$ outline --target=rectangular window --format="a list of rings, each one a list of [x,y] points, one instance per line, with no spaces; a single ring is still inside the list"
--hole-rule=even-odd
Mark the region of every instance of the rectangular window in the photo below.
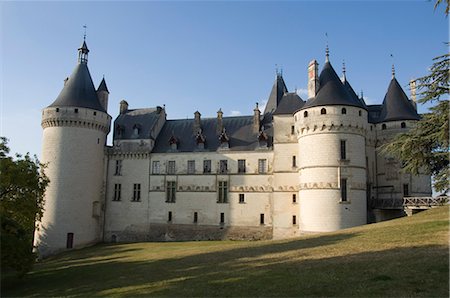
[[[224,224],[225,222],[225,217],[224,213],[220,213],[220,224]]]
[[[260,224],[263,225],[264,223],[264,214],[260,214]]]
[[[258,162],[258,173],[263,174],[267,172],[267,160],[265,159],[259,159]]]
[[[228,182],[226,181],[219,181],[218,190],[218,203],[227,203],[228,201]]]
[[[291,126],[291,135],[294,135],[295,133],[295,127],[293,126]]]
[[[242,159],[241,159],[239,160],[238,161],[238,173],[245,173],[246,171],[246,160]]]
[[[296,162],[296,156],[292,156],[292,167],[297,167]]]
[[[224,174],[226,174],[228,172],[227,161],[228,160],[220,160],[219,165],[219,173]]]
[[[194,212],[194,218],[193,222],[196,223],[198,222],[198,213],[196,212]]]
[[[171,203],[175,203],[176,199],[176,181],[167,181],[166,194],[166,202]]]
[[[245,203],[245,195],[243,194],[239,194],[239,203]]]
[[[140,201],[141,195],[141,184],[134,184],[133,191],[133,196],[132,201]]]
[[[168,213],[168,222],[171,222],[172,220],[172,213],[170,210]]]
[[[341,182],[341,201],[347,201],[347,180],[346,178],[342,178],[340,182]]]
[[[152,164],[152,173],[155,174],[160,174],[160,161],[153,161]]]
[[[292,220],[292,224],[295,225],[297,224],[296,217],[296,215],[293,215]]]
[[[204,160],[203,163],[203,173],[211,173],[211,160]]]
[[[345,160],[346,158],[346,142],[345,140],[341,140],[340,143],[340,151],[341,155],[340,153],[341,160]]]
[[[115,167],[115,175],[121,175],[122,167],[122,160],[116,160]]]
[[[292,197],[292,203],[297,203],[296,194],[293,194]]]
[[[114,195],[113,200],[116,201],[120,201],[121,199],[121,184],[115,184],[114,187]]]
[[[404,197],[408,197],[409,195],[409,185],[407,184],[403,184],[403,195]]]
[[[187,173],[190,174],[195,174],[195,160],[188,160],[187,165]]]
[[[69,249],[73,248],[74,233],[67,233],[66,248]]]
[[[176,170],[176,165],[175,161],[168,161],[168,165],[167,172],[169,174],[175,174]]]

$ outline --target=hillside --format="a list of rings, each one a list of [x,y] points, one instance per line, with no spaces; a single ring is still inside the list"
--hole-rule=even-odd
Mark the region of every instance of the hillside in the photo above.
[[[243,242],[223,241],[116,244],[106,244],[63,254],[39,263],[22,281],[8,280],[2,282],[2,297],[15,296],[138,296],[334,296],[357,296],[362,297],[399,296],[448,297],[449,289],[449,210],[446,206],[409,217],[340,231],[280,241]]]

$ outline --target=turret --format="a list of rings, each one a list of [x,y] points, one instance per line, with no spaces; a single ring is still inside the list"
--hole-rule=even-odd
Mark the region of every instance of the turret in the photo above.
[[[99,99],[100,103],[105,111],[107,111],[108,105],[109,90],[108,89],[104,78],[103,78],[98,88],[97,89],[97,95]]]
[[[35,243],[41,258],[59,251],[94,244],[101,240],[102,208],[104,197],[104,157],[106,138],[110,128],[111,117],[106,113],[108,91],[105,84],[96,91],[87,66],[88,49],[85,40],[78,50],[78,63],[70,77],[66,80],[63,89],[55,101],[49,106],[43,110],[42,117],[43,137],[42,162],[47,164],[46,173],[50,180],[45,196],[44,214],[40,226],[35,235]],[[99,93],[103,99],[103,105],[99,98]]]

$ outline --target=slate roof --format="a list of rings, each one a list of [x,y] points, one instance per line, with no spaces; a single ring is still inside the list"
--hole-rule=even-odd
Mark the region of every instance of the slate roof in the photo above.
[[[292,115],[294,112],[302,108],[305,103],[300,97],[297,93],[285,93],[282,98],[273,114],[273,115],[290,114]]]
[[[152,137],[151,134],[152,129],[155,125],[160,115],[158,108],[147,108],[145,109],[138,109],[128,110],[124,113],[119,115],[114,122],[114,140],[135,139],[149,139]],[[134,135],[134,127],[136,124],[140,129],[139,135]],[[119,128],[120,127],[121,131],[119,134]]]
[[[153,151],[157,153],[172,152],[169,141],[173,135],[178,141],[178,145],[177,152],[211,151],[215,151],[220,147],[219,136],[217,132],[217,118],[201,118],[201,125],[202,133],[206,138],[204,150],[200,150],[197,145],[193,129],[194,119],[167,120],[164,126],[158,136]],[[258,134],[254,133],[252,129],[253,123],[253,116],[240,116],[236,117],[224,117],[222,122],[229,140],[229,151],[250,150],[254,150],[259,147],[259,142],[257,138]]]
[[[350,84],[346,78],[343,83],[345,88],[346,88],[348,92],[354,101],[359,101],[364,108],[367,109],[367,106],[363,98],[360,98],[356,93]]]
[[[319,106],[340,105],[356,106],[357,107],[365,108],[361,103],[359,99],[353,97],[349,94],[349,90],[343,84],[333,68],[330,62],[328,60],[324,66],[319,77],[319,81],[320,87],[315,97],[308,100],[302,109]]]
[[[97,87],[97,91],[105,91],[109,93],[109,91],[107,87],[105,79],[103,78],[98,88]]]
[[[87,64],[83,63],[78,63],[74,70],[65,84],[57,99],[48,107],[64,107],[68,106],[73,107],[79,107],[88,108],[104,112],[106,112],[99,102],[97,95]]]
[[[272,88],[271,91],[270,95],[263,114],[270,114],[274,112],[279,104],[284,94],[284,93],[289,92],[288,91],[283,78],[281,74],[277,74],[277,76]]]
[[[381,113],[382,107],[382,105],[369,105],[367,106],[368,110],[368,122],[371,123],[377,123]]]
[[[402,120],[420,120],[420,117],[414,107],[411,103],[401,87],[395,77],[393,77],[390,83],[382,105],[381,115],[377,122],[382,122]]]

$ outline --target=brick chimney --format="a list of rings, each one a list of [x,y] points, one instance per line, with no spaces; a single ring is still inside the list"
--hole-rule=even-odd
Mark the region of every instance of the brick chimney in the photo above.
[[[410,80],[409,85],[410,85],[411,95],[411,102],[416,110],[417,112],[417,107],[416,90],[416,80]]]
[[[223,127],[223,113],[221,109],[219,109],[219,111],[217,113],[217,133],[220,134],[222,133]]]
[[[196,111],[194,114],[194,118],[193,133],[196,134],[198,133],[201,127],[201,115],[199,111]]]
[[[254,133],[258,133],[260,130],[260,115],[261,113],[258,106],[258,104],[257,102],[254,110],[253,123],[253,131]]]
[[[126,113],[126,112],[128,109],[128,105],[127,101],[123,100],[120,103],[120,114],[122,114]]]
[[[318,62],[314,59],[309,63],[308,70],[308,98],[310,98],[315,97],[319,88],[318,66]]]

